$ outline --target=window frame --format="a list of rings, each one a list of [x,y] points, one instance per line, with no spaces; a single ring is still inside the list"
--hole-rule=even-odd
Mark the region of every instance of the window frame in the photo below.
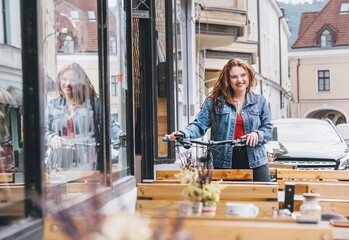
[[[96,22],[97,18],[96,20],[96,15],[94,10],[90,10],[88,11],[87,12],[88,17],[89,21],[90,22]],[[93,18],[91,18],[91,14],[93,14]]]
[[[30,1],[24,0],[20,0],[22,56],[23,88],[23,106],[25,110],[23,119],[25,140],[24,145],[25,185],[25,196],[29,196],[32,190],[36,191],[40,195],[45,196],[43,189],[44,178],[43,171],[43,161],[45,154],[44,131],[43,124],[44,120],[45,84],[45,76],[42,63],[43,55],[43,42],[41,29],[43,25],[42,12],[37,9],[41,9],[45,0]],[[26,198],[24,203],[25,209],[25,219],[21,220],[21,224],[6,225],[2,227],[0,234],[0,238],[27,239],[43,239],[44,215],[41,209],[35,204]],[[134,177],[128,174],[135,172],[129,168],[124,172],[120,173],[121,181],[108,182],[108,174],[104,174],[105,187],[100,189],[94,193],[91,192],[82,198],[75,199],[67,204],[60,205],[60,211],[73,209],[77,211],[80,207],[93,204],[97,195],[105,203],[122,194],[134,189],[135,185],[135,181]],[[127,68],[128,80],[127,78],[128,90],[126,99],[127,109],[132,109],[126,112],[127,118],[127,122],[133,123],[132,60],[131,2],[125,1],[126,16]],[[105,64],[108,55],[108,42],[107,38],[101,36],[106,34],[107,28],[100,30],[104,25],[99,23],[98,50],[101,55],[100,60],[101,72],[105,73],[109,70]],[[127,159],[129,166],[133,166],[133,153],[134,141],[133,124],[127,124]],[[96,0],[98,8],[98,14],[102,23],[107,17],[106,13],[107,5],[107,0]],[[107,106],[108,94],[105,94],[109,90],[108,85],[103,85],[105,97],[102,101],[102,105]],[[108,109],[104,114],[102,121],[109,126],[108,121],[109,113]],[[100,79],[101,82],[108,82],[109,75],[104,74]],[[106,142],[107,136],[103,134],[102,139]],[[103,151],[107,152],[108,148],[104,146]],[[109,133],[109,128],[104,130]]]
[[[3,31],[3,43],[9,45],[11,45],[11,35],[10,16],[10,6],[9,8],[10,1],[8,0],[1,0],[1,7],[3,24],[2,23]]]
[[[317,92],[330,92],[331,90],[331,74],[329,69],[318,69],[317,72]],[[320,78],[324,81],[322,84],[323,89],[320,89]],[[329,89],[326,89],[326,80],[328,80]],[[323,72],[324,76],[322,77],[320,77],[320,71],[321,72]],[[328,77],[325,76],[326,72],[328,72]]]
[[[118,88],[117,90],[118,84],[117,77],[119,76],[115,75],[111,75],[111,89],[110,87],[111,95],[114,96],[118,96]],[[115,90],[114,88],[115,86]]]
[[[323,49],[324,48],[332,47],[333,42],[332,37],[333,39],[331,32],[326,29],[326,30],[323,31],[320,36],[320,45]]]
[[[345,3],[341,3],[339,14],[349,14],[349,2]],[[346,10],[343,9],[346,7]]]
[[[335,44],[336,39],[336,34],[335,30],[334,30],[328,25],[324,25],[317,33],[317,47],[324,48],[330,48],[334,46]],[[326,38],[326,46],[322,46],[322,36],[325,36],[322,34],[326,31],[328,31],[331,38],[331,44],[329,45],[327,44],[328,40],[327,36]]]
[[[165,6],[165,21],[166,47],[165,51],[166,57],[166,63],[165,70],[166,78],[167,114],[167,132],[173,132],[175,129],[176,119],[175,117],[176,115],[174,111],[175,107],[175,86],[173,71],[173,34],[173,30],[172,5],[173,5],[172,1],[164,0]],[[175,160],[175,152],[170,143],[167,148],[167,156],[159,156],[158,147],[155,147],[155,163],[173,163]],[[156,114],[155,119],[157,123],[157,119],[158,89],[158,71],[155,71],[155,86],[156,88],[154,92],[155,98],[153,103],[156,108]],[[159,125],[155,124],[155,132],[156,137],[154,137],[155,141],[154,146],[158,146],[158,126]],[[154,31],[153,36],[154,46],[156,46],[156,31]],[[154,9],[153,13],[155,14],[156,6],[154,3]],[[154,30],[155,28],[155,15],[153,15],[154,21]]]
[[[69,34],[67,34],[62,42],[63,47],[63,51],[64,53],[68,53],[72,54],[76,52],[75,49],[75,42],[73,36],[72,36]],[[70,39],[67,40],[68,36]],[[72,47],[72,49],[70,48]],[[72,43],[72,46],[71,45]]]
[[[80,21],[80,19],[79,12],[76,10],[71,10],[69,16],[71,19],[71,20],[76,22]]]

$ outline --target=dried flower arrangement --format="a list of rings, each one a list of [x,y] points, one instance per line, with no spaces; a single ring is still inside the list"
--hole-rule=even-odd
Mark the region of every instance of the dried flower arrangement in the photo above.
[[[52,218],[55,228],[60,230],[65,236],[75,240],[140,240],[151,239],[158,240],[165,239],[164,225],[166,216],[164,215],[159,218],[158,223],[154,229],[151,229],[150,224],[150,219],[146,217],[124,211],[120,211],[113,213],[103,213],[99,210],[104,206],[103,202],[104,202],[100,195],[94,194],[90,199],[88,204],[81,206],[75,211],[71,211],[71,209],[59,210],[47,205],[46,201],[36,192],[31,192],[29,195],[30,200],[39,207],[46,217],[45,219]],[[181,229],[183,218],[179,218],[171,225],[165,227],[170,228],[172,236],[166,239],[175,240],[179,235],[185,237],[179,238],[185,240],[191,240],[191,234]],[[60,198],[60,192],[53,192],[52,195],[56,198]],[[91,189],[91,194],[94,189]]]
[[[191,152],[186,152],[184,153],[179,155],[179,157],[181,165],[181,170],[178,174],[174,174],[178,181],[179,181],[184,184],[186,184],[194,182],[198,177],[198,172],[197,168],[199,167],[198,161],[194,158]]]
[[[268,152],[267,153],[268,162],[273,162],[276,158],[275,154]]]
[[[202,170],[199,171],[199,177],[196,182],[194,182],[189,185],[183,190],[182,194],[185,200],[188,200],[194,202],[202,202],[204,207],[205,206],[215,206],[218,201],[219,203],[221,190],[222,190],[226,187],[222,185],[221,186],[220,182],[213,182],[211,181],[212,175],[212,170],[210,169],[206,171]]]

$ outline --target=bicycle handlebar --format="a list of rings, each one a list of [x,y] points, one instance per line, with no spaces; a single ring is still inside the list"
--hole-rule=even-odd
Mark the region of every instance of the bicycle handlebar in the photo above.
[[[246,142],[246,139],[225,140],[221,141],[211,141],[213,140],[207,141],[191,140],[191,139],[180,137],[179,136],[177,140],[181,145],[188,144],[197,144],[210,147],[213,146],[217,146],[222,145],[229,144],[232,146],[238,146],[245,145],[242,143]],[[166,142],[170,142],[169,138],[163,137],[162,141]]]

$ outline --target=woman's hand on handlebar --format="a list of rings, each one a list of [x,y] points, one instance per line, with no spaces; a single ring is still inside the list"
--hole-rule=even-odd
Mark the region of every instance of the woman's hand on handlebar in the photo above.
[[[177,141],[178,137],[174,136],[177,135],[183,135],[183,133],[177,131],[170,134],[164,136],[169,139],[171,141]]]
[[[57,150],[55,149],[61,148],[61,144],[62,140],[65,140],[57,135],[54,135],[51,139],[50,145],[52,149]]]
[[[252,132],[250,133],[245,135],[241,137],[242,139],[246,138],[246,145],[248,145],[252,147],[256,147],[254,146],[258,145],[258,133],[256,132]]]

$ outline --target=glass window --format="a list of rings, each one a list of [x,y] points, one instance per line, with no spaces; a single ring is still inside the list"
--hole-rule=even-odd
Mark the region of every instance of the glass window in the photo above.
[[[112,37],[111,35],[109,44],[110,54],[115,55],[117,54],[117,44],[116,39],[113,35]]]
[[[67,35],[64,40],[63,45],[63,52],[66,53],[73,53],[74,51],[74,43],[73,38],[69,35]]]
[[[302,142],[313,142],[334,143],[342,142],[339,136],[335,130],[330,124],[326,123],[279,123],[274,125],[274,132],[277,132],[277,138],[272,140],[274,141],[276,140],[280,142],[300,142],[300,136],[302,136]]]
[[[11,0],[11,5],[9,0],[0,0],[1,17],[0,24],[0,42],[6,44],[0,44],[0,212],[1,218],[0,222],[2,226],[13,223],[13,221],[19,220],[25,216],[24,207],[24,201],[25,197],[24,186],[25,173],[24,168],[24,148],[23,123],[24,110],[23,105],[23,90],[21,46],[20,0]],[[11,39],[10,36],[10,29],[11,31]]]
[[[108,21],[109,35],[108,37],[110,45],[109,47],[110,51],[109,62],[109,71],[111,76],[110,81],[111,90],[110,93],[110,112],[112,121],[111,124],[111,131],[112,143],[111,147],[112,163],[112,173],[113,179],[115,179],[122,175],[122,172],[128,171],[129,167],[126,154],[126,104],[127,84],[128,78],[127,74],[126,47],[126,14],[123,0],[108,0]]]
[[[118,94],[118,86],[117,77],[116,75],[112,75],[111,78],[111,95],[113,96],[117,96]]]
[[[84,1],[63,0],[59,1],[44,1],[42,13],[43,17],[43,65],[45,76],[46,99],[45,104],[45,121],[44,125],[46,149],[44,163],[47,191],[47,198],[49,205],[57,205],[58,201],[70,200],[75,198],[87,191],[86,183],[90,183],[97,187],[101,185],[102,174],[104,170],[103,148],[101,150],[101,105],[99,79],[98,34],[97,25],[86,18],[75,21],[79,18],[79,14],[87,8],[97,11],[97,1]],[[73,189],[71,184],[77,184]]]
[[[167,144],[168,143],[162,142],[162,138],[167,132],[168,127],[167,120],[167,82],[166,69],[167,65],[166,60],[166,30],[165,15],[166,17],[165,8],[165,0],[155,0],[156,8],[156,17],[155,21],[156,35],[156,64],[157,86],[158,90],[157,107],[157,120],[158,125],[157,128],[158,150],[158,157],[167,157],[168,153]]]
[[[0,9],[2,10],[0,16],[3,18],[0,20],[0,24],[2,22],[0,30],[0,43],[9,44],[10,46],[11,42],[11,27],[15,27],[13,26],[12,26],[10,18],[11,14],[10,13],[10,4],[9,0],[2,0],[0,3],[1,8]]]
[[[78,11],[73,10],[73,11],[70,12],[70,16],[73,21],[79,21],[79,16]]]
[[[88,11],[88,15],[89,21],[94,22],[96,21],[95,11]]]
[[[327,30],[326,30],[322,32],[321,37],[321,47],[331,47],[332,45],[332,37],[331,33]]]
[[[349,14],[349,3],[342,3],[340,9],[340,14]]]
[[[318,91],[330,91],[330,77],[329,70],[318,70]]]

